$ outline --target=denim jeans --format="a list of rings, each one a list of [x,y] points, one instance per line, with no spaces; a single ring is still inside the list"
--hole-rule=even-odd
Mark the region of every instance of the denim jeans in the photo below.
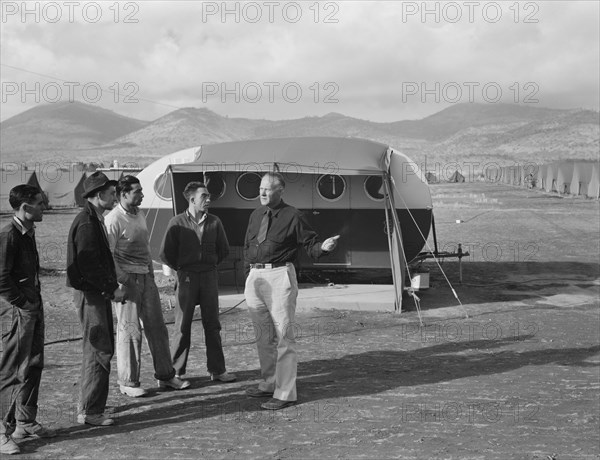
[[[148,274],[139,274],[129,273],[126,284],[128,300],[124,303],[114,303],[118,323],[116,348],[118,376],[118,383],[123,386],[138,387],[140,383],[140,372],[142,339],[141,324],[152,356],[155,373],[154,377],[159,380],[169,380],[175,376],[170,353],[168,331],[163,318],[159,293],[153,277]]]
[[[81,375],[79,383],[80,387],[80,393],[78,410],[80,414],[91,415],[102,414],[105,409],[109,388],[110,361],[114,353],[114,330],[110,300],[103,297],[101,293],[92,291],[74,291],[74,302],[78,309],[79,317],[82,326],[83,348]]]
[[[4,433],[7,425],[30,423],[35,421],[38,408],[37,404],[42,371],[44,364],[44,314],[42,308],[31,311],[9,305],[3,304],[0,311],[0,319],[2,335],[2,355],[0,361],[0,412],[2,419],[1,433]]]
[[[171,351],[173,359],[173,366],[178,375],[185,375],[191,342],[191,325],[195,307],[198,303],[200,307],[205,339],[208,372],[212,374],[220,374],[226,371],[220,332],[218,288],[217,274],[216,270],[204,272],[189,272],[180,270],[176,273],[178,278],[177,293],[177,303],[175,313],[175,330],[171,344]]]

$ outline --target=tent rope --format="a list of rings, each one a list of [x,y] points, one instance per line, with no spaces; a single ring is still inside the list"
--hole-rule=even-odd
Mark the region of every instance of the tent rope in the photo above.
[[[414,217],[402,195],[397,188],[393,177],[390,176],[393,189],[397,191],[400,198],[402,202],[413,222],[417,230],[421,236],[427,248],[431,252],[435,255],[430,245],[425,237],[421,231]],[[434,260],[440,270],[452,292],[459,305],[463,309],[465,316],[465,318],[468,319],[469,315],[467,310],[460,300],[456,291],[441,266],[437,257],[433,257]],[[407,271],[408,269],[408,263],[407,265]]]

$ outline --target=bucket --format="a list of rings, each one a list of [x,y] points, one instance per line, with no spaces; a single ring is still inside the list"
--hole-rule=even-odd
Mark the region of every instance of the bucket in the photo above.
[[[421,290],[428,289],[429,287],[429,273],[414,273],[411,279],[411,287],[415,290]]]

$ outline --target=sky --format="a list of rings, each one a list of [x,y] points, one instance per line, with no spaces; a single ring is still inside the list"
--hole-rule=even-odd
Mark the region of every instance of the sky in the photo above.
[[[223,116],[274,120],[321,116],[333,112],[377,122],[422,119],[456,103],[517,104],[541,107],[598,109],[600,80],[599,1],[478,1],[436,2],[391,1],[211,2],[187,1],[72,1],[1,1],[0,44],[1,121],[38,105],[74,100],[89,103],[141,120],[154,120],[178,108],[207,108]]]

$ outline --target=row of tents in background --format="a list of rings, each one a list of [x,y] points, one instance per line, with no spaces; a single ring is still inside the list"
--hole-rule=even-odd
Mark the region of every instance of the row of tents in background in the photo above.
[[[0,184],[0,213],[12,212],[9,202],[9,192],[14,186],[25,183],[36,186],[43,191],[45,202],[48,208],[70,208],[84,205],[83,192],[83,181],[94,171],[82,171],[71,168],[54,169],[50,171],[39,171],[19,168],[15,170],[2,170]],[[123,174],[136,174],[141,170],[137,168],[122,168],[120,169],[100,169],[112,180],[118,180]]]
[[[570,161],[539,165],[531,163],[529,164],[487,168],[483,173],[483,179],[488,181],[558,193],[562,195],[584,196],[597,199],[600,197],[599,163],[587,161],[575,162]],[[0,189],[0,212],[12,212],[8,200],[9,192],[14,186],[24,183],[34,185],[43,191],[47,206],[51,208],[65,208],[83,206],[83,180],[94,171],[83,171],[72,168],[57,169],[50,171],[39,171],[20,168],[16,170],[2,170]],[[111,179],[117,180],[124,174],[136,174],[142,169],[136,168],[99,168]],[[456,170],[446,181],[451,182],[465,182],[465,177]],[[428,183],[440,182],[439,178],[432,172],[425,172]]]
[[[540,165],[532,164],[509,166],[488,169],[484,171],[485,180],[549,192],[554,192],[563,195],[581,196],[596,199],[600,199],[600,168],[598,162],[586,161],[558,162]]]

